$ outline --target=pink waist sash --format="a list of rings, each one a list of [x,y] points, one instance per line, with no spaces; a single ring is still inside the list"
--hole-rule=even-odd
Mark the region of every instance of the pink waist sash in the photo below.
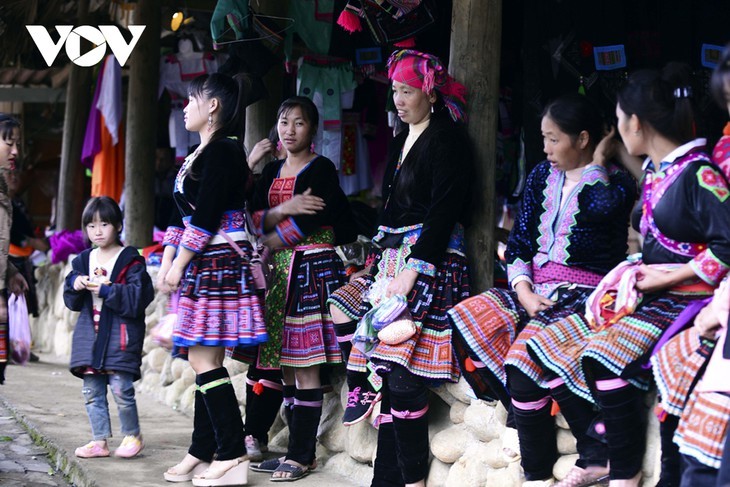
[[[553,262],[548,262],[545,266],[539,267],[533,264],[533,282],[536,284],[550,283],[567,282],[580,285],[593,287],[597,286],[603,277],[603,275],[599,274],[579,268],[567,266]]]

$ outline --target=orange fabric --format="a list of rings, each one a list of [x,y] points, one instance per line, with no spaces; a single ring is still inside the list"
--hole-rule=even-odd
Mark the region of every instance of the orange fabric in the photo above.
[[[730,122],[728,122],[724,128],[723,131],[723,135],[730,135]]]
[[[16,257],[26,257],[30,256],[33,252],[33,248],[29,246],[25,246],[23,247],[15,245],[11,243],[9,246],[9,255]]]
[[[105,124],[104,117],[100,114],[101,132],[100,136],[101,144],[101,149],[99,153],[95,155],[92,170],[91,193],[91,197],[104,196],[108,196],[119,202],[123,190],[125,170],[124,135],[124,128],[122,123],[119,129],[119,143],[114,147],[112,137]]]

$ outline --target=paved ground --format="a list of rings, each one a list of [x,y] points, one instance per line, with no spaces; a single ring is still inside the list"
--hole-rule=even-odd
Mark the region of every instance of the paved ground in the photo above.
[[[90,441],[90,429],[81,396],[81,381],[68,372],[66,364],[42,354],[41,361],[23,366],[10,366],[6,371],[6,382],[0,389],[0,486],[91,486],[108,487],[129,486],[172,486],[162,478],[163,471],[180,460],[186,452],[192,425],[192,419],[174,411],[148,395],[138,393],[137,398],[142,430],[147,446],[139,457],[129,460],[111,458],[91,459],[78,459],[72,454],[75,448]],[[355,486],[347,480],[318,470],[296,483],[296,487],[331,486]],[[250,472],[249,485],[273,485],[266,474]],[[112,431],[119,431],[116,407],[111,405]],[[120,436],[110,439],[110,448],[115,448],[121,440]],[[109,401],[114,404],[110,394]]]
[[[7,487],[27,487],[44,486],[65,487],[71,485],[64,479],[63,474],[50,465],[46,450],[40,446],[34,444],[30,435],[14,417],[9,409],[0,402],[0,485]]]

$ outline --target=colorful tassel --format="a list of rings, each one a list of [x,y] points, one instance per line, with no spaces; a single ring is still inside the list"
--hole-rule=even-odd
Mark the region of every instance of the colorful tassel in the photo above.
[[[553,399],[552,398],[551,409],[550,413],[552,417],[555,417],[560,412],[560,408],[557,402]]]
[[[414,37],[410,37],[398,42],[394,44],[395,47],[404,48],[412,48],[416,46],[415,38]]]
[[[252,390],[256,395],[260,395],[262,394],[264,390],[264,386],[259,382],[257,382],[253,385]]]
[[[362,27],[361,22],[357,14],[353,12],[349,4],[345,8],[341,13],[337,20],[337,24],[347,31],[351,34],[357,31],[357,32],[362,31]]]

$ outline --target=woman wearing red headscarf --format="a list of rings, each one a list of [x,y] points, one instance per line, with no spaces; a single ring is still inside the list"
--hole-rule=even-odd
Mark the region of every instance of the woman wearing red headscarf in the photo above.
[[[388,63],[394,101],[398,116],[408,127],[395,137],[390,152],[383,185],[384,206],[381,213],[379,231],[373,240],[382,249],[364,274],[336,292],[330,299],[332,316],[340,337],[348,327],[352,334],[360,320],[372,306],[364,297],[376,302],[397,295],[405,296],[416,332],[408,339],[393,346],[380,341],[370,352],[370,366],[382,379],[382,398],[377,455],[372,485],[424,485],[428,469],[428,385],[441,381],[456,381],[459,367],[453,358],[448,310],[468,295],[468,271],[464,250],[464,227],[467,223],[472,173],[470,143],[462,125],[465,88],[448,76],[445,68],[436,56],[405,49],[393,54]],[[369,363],[357,349],[350,354],[348,364],[348,382],[352,388],[352,373],[365,372]]]

